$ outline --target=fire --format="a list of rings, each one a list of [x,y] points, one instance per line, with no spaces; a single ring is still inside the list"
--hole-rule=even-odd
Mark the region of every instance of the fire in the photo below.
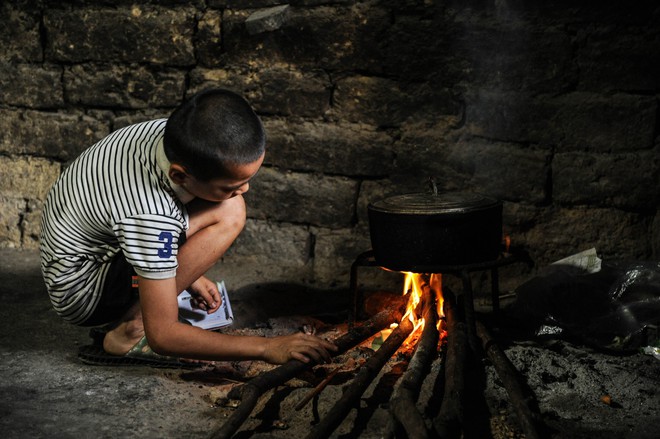
[[[423,293],[426,288],[429,288],[436,292],[436,303],[438,316],[443,316],[443,307],[442,288],[441,275],[435,273],[429,274],[408,272],[404,272],[405,276],[404,283],[403,294],[410,296],[407,304],[407,308],[403,318],[409,318],[414,326],[413,332],[424,327],[424,319],[418,317],[418,312],[417,307],[421,302]]]
[[[413,325],[413,329],[407,339],[404,345],[409,346],[415,343],[424,328],[424,319],[421,315],[423,310],[419,306],[422,302],[425,291],[431,291],[435,292],[435,304],[438,317],[436,325],[438,330],[443,334],[441,317],[444,317],[441,275],[433,273],[432,274],[408,272],[403,272],[404,276],[404,282],[403,295],[408,297],[406,310],[402,319],[409,319]],[[379,334],[382,343],[399,324],[393,323],[390,328],[381,330]]]
[[[511,243],[511,239],[509,235],[505,235],[504,239],[505,247],[505,252],[508,253],[510,248]]]

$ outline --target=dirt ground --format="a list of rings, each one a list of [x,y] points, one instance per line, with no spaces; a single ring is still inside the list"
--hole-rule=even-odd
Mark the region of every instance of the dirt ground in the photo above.
[[[519,373],[523,384],[531,391],[535,404],[531,406],[540,413],[539,437],[556,438],[657,438],[660,424],[660,360],[646,354],[611,355],[563,340],[534,340],[500,341],[501,347]],[[320,366],[286,385],[269,392],[236,434],[237,438],[278,438],[305,437],[323,415],[333,407],[353,378],[360,365],[373,354],[374,340],[370,338],[358,348],[336,358],[333,364]],[[467,379],[478,382],[484,398],[470,402],[465,408],[465,424],[472,426],[464,437],[525,438],[507,393],[497,372],[487,359],[480,359]],[[369,438],[391,437],[392,428],[389,401],[406,366],[413,349],[409,346],[391,359],[361,398],[358,410],[352,410],[331,437],[340,438],[362,437]],[[224,406],[226,392],[236,384],[222,378],[233,376],[241,381],[273,367],[259,363],[233,364],[187,374],[186,379],[206,381],[220,380],[207,389],[209,402],[215,405],[221,419],[230,416],[234,409]],[[423,384],[417,406],[429,426],[440,408],[444,366],[442,351],[430,368]],[[304,318],[271,320],[265,327],[248,331],[269,334],[285,332],[311,322]],[[345,367],[320,394],[299,410],[295,408],[319,381],[336,367]],[[329,325],[323,330],[331,338],[334,332],[342,333],[341,325]],[[399,432],[398,437],[406,437]]]
[[[196,371],[155,369],[137,366],[119,367],[83,365],[76,356],[77,347],[91,342],[85,329],[64,324],[52,311],[40,279],[37,254],[3,249],[0,253],[0,368],[0,435],[13,438],[159,438],[168,437],[207,438],[228,419],[235,409],[216,404],[228,389],[272,367],[258,362],[219,363]],[[660,359],[637,352],[614,356],[566,339],[524,336],[503,328],[492,333],[533,394],[548,438],[659,438],[660,424]],[[335,403],[352,380],[359,365],[373,354],[373,339],[360,347],[268,393],[236,434],[235,438],[304,438]],[[232,330],[272,335],[301,329],[310,324],[331,338],[345,330],[346,295],[315,291],[295,286],[262,286],[235,291],[232,297],[236,319]],[[388,403],[407,364],[408,351],[394,356],[363,394],[358,404],[330,437],[346,439],[388,437],[391,416]],[[485,360],[479,360],[467,376],[482,396],[465,407],[464,421],[481,433],[464,437],[522,437],[516,417],[496,370]],[[443,388],[444,362],[442,352],[430,367],[419,395],[418,408],[429,424],[439,409]],[[318,396],[296,411],[296,406],[325,375],[338,366],[344,367]]]
[[[620,438],[658,438],[660,434],[660,361],[651,356],[640,354],[617,356],[595,352],[591,349],[561,341],[556,341],[541,345],[536,343],[520,343],[509,346],[504,352],[522,375],[535,396],[544,423],[548,428],[548,434],[554,438],[592,438],[597,437]],[[488,396],[490,409],[496,414],[498,409],[510,416],[512,412],[505,393],[492,367],[488,367]],[[507,419],[512,426],[516,425],[515,420]]]

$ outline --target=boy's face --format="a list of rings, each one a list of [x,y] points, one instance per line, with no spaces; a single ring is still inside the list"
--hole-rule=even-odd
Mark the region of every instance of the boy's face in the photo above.
[[[249,182],[256,174],[260,168],[264,160],[265,155],[262,155],[259,159],[251,163],[239,165],[231,165],[226,167],[226,171],[223,176],[212,179],[208,181],[201,181],[190,175],[179,164],[172,164],[170,168],[170,177],[178,184],[191,194],[198,198],[212,202],[221,202],[238,195],[241,195],[249,190]]]

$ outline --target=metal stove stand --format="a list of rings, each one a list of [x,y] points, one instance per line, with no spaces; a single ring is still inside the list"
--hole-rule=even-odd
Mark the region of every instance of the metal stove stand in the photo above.
[[[441,265],[430,267],[424,273],[430,273],[455,276],[461,280],[463,289],[458,292],[454,292],[458,309],[463,310],[470,340],[475,340],[475,334],[474,297],[470,273],[480,271],[490,271],[492,308],[495,315],[500,311],[499,268],[519,262],[525,262],[529,265],[531,261],[527,255],[521,252],[501,252],[499,257],[493,260],[470,264],[454,265]],[[373,249],[359,255],[353,263],[351,267],[350,281],[351,307],[349,317],[350,324],[354,324],[358,316],[358,310],[364,299],[363,294],[358,285],[358,268],[363,267],[380,267],[375,259]]]

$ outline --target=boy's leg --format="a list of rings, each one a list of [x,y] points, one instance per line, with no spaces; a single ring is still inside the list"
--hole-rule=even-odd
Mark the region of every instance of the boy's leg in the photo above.
[[[243,199],[240,195],[219,203],[212,203],[197,199],[187,205],[190,223],[186,241],[179,249],[177,258],[179,264],[176,277],[177,290],[180,292],[187,288],[200,277],[219,260],[243,229],[246,218],[246,211]],[[123,355],[135,345],[144,334],[144,329],[139,304],[135,305],[123,317],[118,326],[107,334],[104,340],[104,348],[106,352],[118,355]]]
[[[176,278],[177,288],[180,293],[202,276],[221,258],[242,231],[246,220],[246,207],[242,196],[238,195],[219,204],[196,199],[188,205],[190,224],[185,244],[179,248],[177,259],[179,263]]]
[[[109,264],[106,275],[104,286],[98,304],[93,312],[81,326],[93,327],[117,322],[138,299],[138,293],[137,288],[133,284],[132,279],[135,274],[133,267],[127,262],[123,254],[120,251]]]

